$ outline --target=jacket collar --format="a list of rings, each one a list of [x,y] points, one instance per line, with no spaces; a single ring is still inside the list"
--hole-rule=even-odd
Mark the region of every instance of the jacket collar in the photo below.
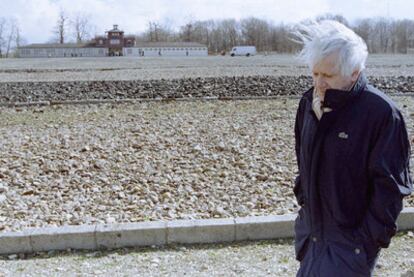
[[[353,86],[350,91],[341,90],[335,89],[330,89],[326,90],[325,96],[324,98],[323,107],[332,108],[330,109],[336,110],[342,107],[346,104],[352,99],[360,95],[364,90],[367,84],[367,80],[364,73],[361,72],[357,80]]]
[[[364,90],[368,83],[365,73],[361,72],[357,80],[350,91],[341,90],[333,89],[327,89],[324,99],[323,108],[327,107],[335,110],[343,106],[350,100],[361,94]],[[313,100],[313,93],[314,87],[311,87],[303,96],[308,99],[311,104]]]

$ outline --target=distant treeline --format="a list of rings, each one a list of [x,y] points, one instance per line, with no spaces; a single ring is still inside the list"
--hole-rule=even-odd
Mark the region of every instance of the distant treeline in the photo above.
[[[282,23],[277,25],[261,19],[252,17],[238,21],[233,19],[221,20],[196,21],[188,23],[181,27],[179,31],[172,31],[168,28],[158,23],[154,22],[149,23],[146,32],[138,36],[138,39],[142,41],[194,41],[207,45],[210,53],[219,53],[223,51],[229,51],[233,45],[255,45],[258,51],[266,52],[292,53],[299,50],[301,46],[292,41],[292,37],[291,32],[295,24],[286,25]],[[414,20],[395,20],[384,18],[372,18],[362,19],[357,21],[351,25],[343,16],[326,14],[328,15],[318,16],[315,20],[331,19],[336,20],[346,25],[351,28],[364,39],[367,44],[370,53],[407,53],[407,49],[414,48]]]
[[[145,31],[136,35],[137,41],[156,42],[198,42],[208,46],[209,52],[213,54],[227,52],[235,45],[254,45],[261,52],[295,53],[302,47],[293,41],[291,32],[296,24],[277,24],[258,18],[253,17],[240,20],[229,19],[219,20],[191,21],[181,26],[178,30],[174,30],[168,25],[153,21],[149,22]],[[341,15],[324,14],[315,18],[316,21],[327,19],[337,20],[351,28],[364,39],[367,44],[370,53],[406,53],[410,49],[414,49],[414,20],[397,20],[385,18],[369,18],[357,20],[351,24]],[[51,38],[49,42],[59,43],[74,42],[80,43],[92,40],[97,34],[95,25],[90,21],[91,17],[83,14],[76,14],[69,16],[62,10],[54,26],[51,26]],[[26,40],[21,37],[21,30],[16,19],[0,17],[0,57],[10,57],[18,46],[26,44]]]

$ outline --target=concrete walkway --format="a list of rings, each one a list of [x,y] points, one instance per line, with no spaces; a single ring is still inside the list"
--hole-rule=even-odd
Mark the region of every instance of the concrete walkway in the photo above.
[[[95,250],[100,249],[112,249],[124,247],[147,246],[159,246],[179,244],[215,243],[284,238],[291,238],[294,234],[293,228],[296,214],[265,216],[220,219],[190,220],[161,221],[117,224],[93,225],[68,226],[53,228],[40,228],[28,229],[21,232],[8,232],[0,233],[0,254],[29,253],[43,251],[75,249]],[[398,222],[399,230],[414,229],[414,208],[406,208],[400,215]]]
[[[160,247],[133,248],[101,251],[81,251],[47,252],[24,255],[25,254],[7,256],[0,260],[0,276],[88,276],[180,276],[203,276],[207,277],[222,276],[236,277],[267,276],[290,277],[295,276],[299,263],[294,259],[293,239],[280,239],[269,241],[243,242],[217,244],[191,245],[187,246],[179,245]],[[374,276],[408,277],[407,271],[414,271],[414,233],[399,232],[393,239],[389,248],[382,250],[376,267]]]

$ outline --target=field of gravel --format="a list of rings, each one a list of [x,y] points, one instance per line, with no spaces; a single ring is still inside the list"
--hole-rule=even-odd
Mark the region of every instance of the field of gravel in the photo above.
[[[299,64],[292,55],[258,55],[251,57],[238,57],[220,56],[176,58],[172,57],[148,58],[150,57],[138,58],[133,57],[93,58],[28,59],[0,59],[0,82],[25,82],[56,81],[139,80],[172,79],[205,77],[242,76],[290,76],[309,75],[309,71],[306,66]],[[414,76],[414,55],[370,55],[367,64],[367,74],[371,76]]]
[[[247,97],[275,97],[283,95],[299,95],[313,84],[306,66],[298,64],[293,55],[277,55],[265,56],[260,55],[252,57],[223,57],[219,56],[179,58],[136,58],[124,57],[102,58],[32,59],[0,59],[0,105],[28,102],[44,101],[51,103],[60,101],[97,100],[156,99],[217,97],[222,98]],[[373,55],[368,61],[366,73],[371,84],[387,93],[414,93],[414,55]]]
[[[168,80],[144,80],[122,81],[86,81],[64,82],[38,82],[0,83],[0,105],[15,105],[15,103],[36,102],[45,102],[53,104],[63,101],[93,101],[97,100],[112,101],[138,99],[169,99],[220,98],[273,97],[294,95],[299,96],[312,86],[312,79],[308,76],[252,76],[230,77],[201,78],[187,78]],[[414,76],[384,77],[374,77],[368,76],[369,82],[386,93],[409,94],[414,95]]]
[[[143,221],[147,220],[204,218],[294,213],[297,209],[292,189],[296,168],[293,146],[293,125],[298,99],[274,99],[276,100],[171,102],[81,106],[55,106],[36,108],[1,108],[0,113],[0,201],[0,230],[5,231],[31,227]],[[410,135],[413,137],[414,99],[410,97],[394,97],[405,116]],[[414,206],[414,196],[406,199],[406,206]]]
[[[307,67],[296,63],[292,55],[257,56],[253,57],[159,58],[125,58],[0,59],[0,232],[21,230],[27,227],[44,227],[86,224],[178,219],[222,218],[236,216],[283,214],[296,212],[297,206],[292,190],[296,169],[293,147],[293,130],[294,114],[299,100],[278,96],[297,95],[311,85]],[[219,245],[108,251],[63,253],[50,252],[0,258],[0,276],[184,276],[293,276],[298,266],[293,254],[292,240],[279,240],[271,242],[239,243],[228,245]],[[371,55],[368,61],[366,72],[371,82],[387,93],[414,92],[414,56],[400,55]],[[375,276],[414,276],[413,232],[399,234],[381,255]],[[126,99],[160,98],[168,101],[91,105],[56,105],[40,107],[2,107],[5,103],[43,101],[55,104],[59,101],[91,99]],[[414,97],[393,96],[405,117],[410,137],[414,139]],[[171,101],[171,98],[207,97],[226,99],[234,97],[270,96],[276,99],[239,101]],[[414,207],[414,194],[405,200],[405,206]]]

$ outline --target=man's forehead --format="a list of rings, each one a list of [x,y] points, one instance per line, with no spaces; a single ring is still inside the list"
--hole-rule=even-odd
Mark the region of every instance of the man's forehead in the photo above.
[[[313,72],[320,72],[332,74],[335,74],[339,73],[339,64],[338,55],[336,54],[331,54],[324,57],[314,64],[313,68],[312,69]]]

